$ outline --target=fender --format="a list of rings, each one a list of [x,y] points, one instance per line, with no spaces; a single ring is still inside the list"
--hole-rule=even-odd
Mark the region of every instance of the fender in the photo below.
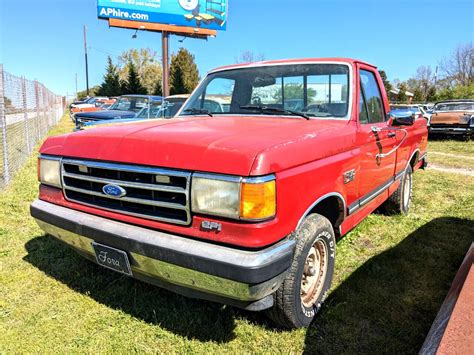
[[[300,226],[305,217],[307,216],[310,211],[322,201],[327,198],[332,196],[337,197],[341,202],[342,200],[343,208],[343,215],[342,219],[339,224],[339,226],[340,226],[346,217],[347,205],[345,200],[343,196],[338,192],[330,192],[325,194],[320,197],[306,209],[302,216],[299,220],[296,226],[295,230],[297,230]]]
[[[405,170],[407,169],[410,164],[411,160],[412,160],[416,153],[421,153],[419,148],[417,148],[419,147],[415,148],[413,152],[411,154],[409,160],[408,158],[408,162],[405,168]],[[417,160],[415,163],[416,164],[419,160],[419,156]]]

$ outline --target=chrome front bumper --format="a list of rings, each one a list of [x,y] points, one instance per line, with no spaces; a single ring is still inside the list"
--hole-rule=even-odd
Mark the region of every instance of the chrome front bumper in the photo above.
[[[474,127],[469,126],[467,127],[458,127],[454,125],[453,126],[453,127],[446,126],[440,127],[433,126],[428,127],[428,129],[429,133],[436,134],[459,135],[472,134],[474,131]]]
[[[31,214],[43,230],[75,249],[92,261],[96,261],[92,242],[98,242],[127,252],[130,260],[133,277],[190,297],[206,299],[252,310],[261,310],[272,306],[273,299],[271,295],[281,284],[291,263],[295,244],[294,240],[286,239],[268,248],[257,251],[247,251],[190,239],[123,223],[88,214],[39,200],[31,204]]]

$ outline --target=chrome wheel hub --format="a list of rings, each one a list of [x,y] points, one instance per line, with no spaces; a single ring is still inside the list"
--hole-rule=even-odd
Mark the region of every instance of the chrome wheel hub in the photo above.
[[[328,258],[328,253],[326,245],[323,241],[317,240],[312,246],[307,256],[305,261],[301,283],[301,300],[304,306],[309,308],[313,306],[320,294],[323,287],[327,272]]]

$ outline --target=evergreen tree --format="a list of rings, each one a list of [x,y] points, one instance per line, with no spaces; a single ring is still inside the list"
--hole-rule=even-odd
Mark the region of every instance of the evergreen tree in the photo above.
[[[99,96],[119,96],[122,94],[122,90],[118,72],[116,67],[113,63],[109,55],[107,58],[107,65],[106,72],[103,82],[100,86],[96,93]]]
[[[154,85],[153,95],[162,96],[163,96],[163,90],[162,83],[162,79],[158,79],[156,82],[155,87]]]
[[[436,88],[434,86],[430,86],[430,88],[428,90],[426,100],[428,102],[432,102],[436,101],[437,97],[437,95]]]
[[[386,74],[384,70],[379,70],[379,73],[383,82],[387,95],[387,97],[389,93],[392,88],[392,86],[390,82],[389,82]]]
[[[413,101],[416,102],[420,102],[424,101],[423,94],[420,88],[416,88],[414,91]]]
[[[171,60],[170,77],[170,94],[182,94],[191,93],[197,85],[199,81],[199,73],[192,54],[187,50],[181,47],[178,52],[172,56]]]
[[[131,61],[128,64],[128,78],[127,82],[125,86],[126,90],[125,93],[128,94],[147,94],[147,92],[146,88],[142,86],[135,64]]]
[[[406,103],[407,101],[407,97],[406,93],[407,89],[406,85],[403,83],[401,83],[398,88],[399,89],[398,98],[398,102],[401,103]]]

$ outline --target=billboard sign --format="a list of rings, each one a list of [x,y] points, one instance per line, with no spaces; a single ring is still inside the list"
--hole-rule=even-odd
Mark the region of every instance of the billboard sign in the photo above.
[[[228,0],[97,0],[98,17],[104,19],[118,19],[132,21],[146,22],[180,26],[201,28],[215,30],[225,30],[227,19],[227,4]]]

